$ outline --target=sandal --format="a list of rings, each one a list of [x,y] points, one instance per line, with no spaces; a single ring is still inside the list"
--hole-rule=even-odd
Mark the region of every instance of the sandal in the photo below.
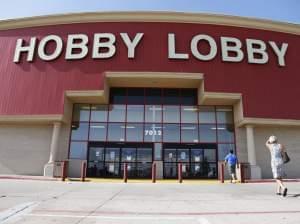
[[[286,188],[284,188],[283,195],[282,193],[283,197],[286,197],[288,189]]]

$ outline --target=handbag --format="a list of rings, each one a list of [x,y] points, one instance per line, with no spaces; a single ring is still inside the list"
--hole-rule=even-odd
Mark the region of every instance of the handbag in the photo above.
[[[290,161],[290,157],[288,155],[286,151],[282,151],[284,152],[281,152],[283,163],[288,163]]]

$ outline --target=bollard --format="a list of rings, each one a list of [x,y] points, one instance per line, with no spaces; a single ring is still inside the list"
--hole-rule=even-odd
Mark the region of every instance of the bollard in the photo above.
[[[241,183],[245,183],[245,177],[244,168],[245,168],[243,163],[241,163],[239,164],[240,168],[240,175]]]
[[[224,183],[224,163],[223,162],[219,162],[218,164],[219,172],[219,179],[221,183]]]
[[[156,183],[156,163],[153,163],[152,166],[152,183]]]
[[[127,183],[128,175],[128,164],[126,163],[124,163],[124,170],[123,177],[124,183]]]
[[[68,161],[63,161],[62,164],[62,181],[66,181],[65,180],[67,176],[67,167]]]
[[[86,167],[86,161],[83,161],[81,164],[81,181],[84,182],[85,181],[86,173],[86,169],[87,165]]]
[[[182,163],[179,163],[178,166],[178,179],[179,183],[182,183]]]

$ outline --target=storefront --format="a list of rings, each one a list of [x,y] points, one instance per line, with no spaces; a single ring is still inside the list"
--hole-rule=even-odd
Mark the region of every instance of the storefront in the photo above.
[[[288,149],[292,159],[287,168],[288,177],[294,178],[299,177],[299,165],[296,161],[300,156],[299,146],[300,122],[300,107],[295,100],[300,94],[297,56],[300,49],[299,25],[245,18],[202,14],[140,12],[139,13],[89,13],[39,17],[0,22],[0,174],[19,174],[55,176],[61,161],[68,161],[69,176],[79,177],[82,162],[87,161],[87,177],[121,177],[126,162],[130,178],[151,178],[152,163],[156,163],[156,178],[177,178],[178,164],[182,163],[183,178],[197,179],[218,178],[217,165],[231,149],[238,155],[239,161],[248,163],[252,178],[271,178],[269,153],[263,144],[269,135],[276,135]]]

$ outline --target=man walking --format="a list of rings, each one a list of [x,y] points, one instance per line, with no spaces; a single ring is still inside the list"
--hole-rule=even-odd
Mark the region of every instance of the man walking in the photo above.
[[[226,156],[224,160],[225,160],[225,165],[228,165],[228,169],[230,176],[230,183],[232,183],[232,182],[237,180],[236,173],[236,167],[238,160],[237,161],[237,157],[238,156],[234,155],[233,150],[230,150],[230,153]]]

